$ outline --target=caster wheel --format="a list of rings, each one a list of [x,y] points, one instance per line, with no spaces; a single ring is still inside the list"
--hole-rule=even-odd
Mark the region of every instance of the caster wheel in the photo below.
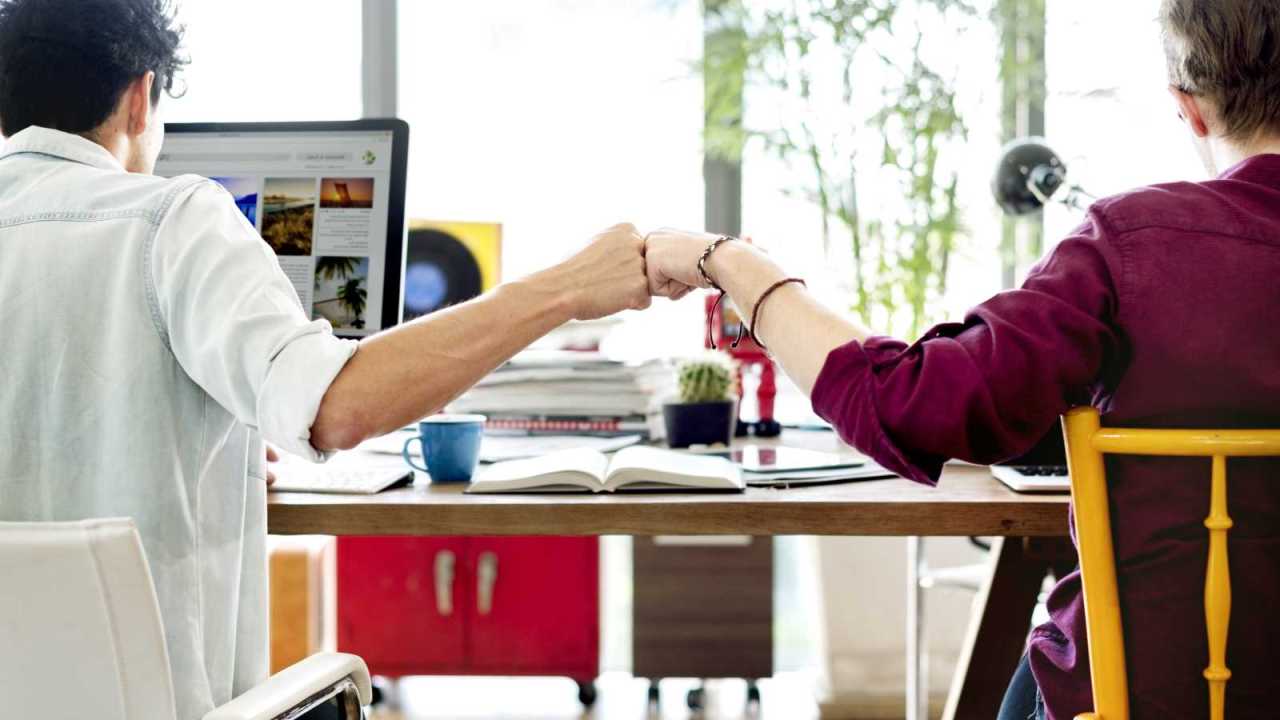
[[[759,686],[754,682],[749,682],[747,689],[747,704],[750,705],[754,704],[759,705],[761,700]]]
[[[597,700],[597,690],[594,682],[578,682],[578,699],[581,705],[585,708],[589,708],[593,707]]]
[[[752,424],[740,420],[736,421],[734,436],[737,437],[747,437],[751,432]]]
[[[705,707],[705,689],[700,687],[689,690],[686,700],[688,708],[693,711],[702,711]]]
[[[371,695],[372,699],[371,706],[386,709],[395,710],[399,709],[400,702],[398,678],[379,676],[372,679],[371,686],[372,691]]]
[[[647,696],[648,703],[653,706],[659,706],[661,697],[660,694],[659,683],[656,679],[650,682],[648,689]]]
[[[762,420],[755,423],[754,432],[756,437],[765,438],[779,437],[782,432],[782,427],[780,423],[775,420]]]

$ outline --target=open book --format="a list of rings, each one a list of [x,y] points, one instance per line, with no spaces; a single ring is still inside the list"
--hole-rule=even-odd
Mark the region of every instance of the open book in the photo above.
[[[617,452],[612,459],[598,451],[586,449],[566,450],[536,458],[499,463],[480,471],[467,489],[467,493],[495,493],[529,491],[548,492],[612,492],[618,490],[692,489],[696,490],[743,491],[744,483],[739,467],[722,458],[709,457],[645,447],[630,447]]]

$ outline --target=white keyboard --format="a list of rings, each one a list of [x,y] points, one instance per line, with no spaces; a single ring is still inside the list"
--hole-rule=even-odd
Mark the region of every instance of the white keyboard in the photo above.
[[[346,494],[375,494],[387,489],[411,483],[413,478],[412,470],[398,468],[370,469],[317,466],[305,466],[298,463],[276,471],[277,479],[270,489],[275,492],[300,492]]]
[[[1066,466],[1013,466],[995,465],[990,468],[994,477],[1016,492],[1033,493],[1040,492],[1055,493],[1070,492],[1070,479]]]

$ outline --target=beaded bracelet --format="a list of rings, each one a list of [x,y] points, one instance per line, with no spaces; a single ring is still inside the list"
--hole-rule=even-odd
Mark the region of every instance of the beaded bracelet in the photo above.
[[[704,250],[697,263],[697,268],[703,281],[710,287],[723,292],[723,289],[711,278],[706,269],[706,263],[714,251],[721,245],[737,238],[727,235],[722,235],[709,244]]]
[[[706,269],[706,264],[712,253],[723,244],[736,238],[729,235],[721,235],[709,244],[704,250],[697,262],[697,269],[704,283],[720,293],[707,317],[707,346],[714,350],[719,349],[714,338],[712,323],[716,310],[723,302],[727,294],[725,290],[711,278]],[[730,347],[737,348],[744,336],[745,331],[743,325],[740,324],[737,336]]]

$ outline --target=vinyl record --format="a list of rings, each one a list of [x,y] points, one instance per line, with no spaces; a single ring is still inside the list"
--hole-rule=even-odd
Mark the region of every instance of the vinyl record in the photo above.
[[[410,230],[407,247],[404,288],[404,321],[474,298],[482,292],[481,270],[474,256],[459,239],[448,233],[434,229]]]

